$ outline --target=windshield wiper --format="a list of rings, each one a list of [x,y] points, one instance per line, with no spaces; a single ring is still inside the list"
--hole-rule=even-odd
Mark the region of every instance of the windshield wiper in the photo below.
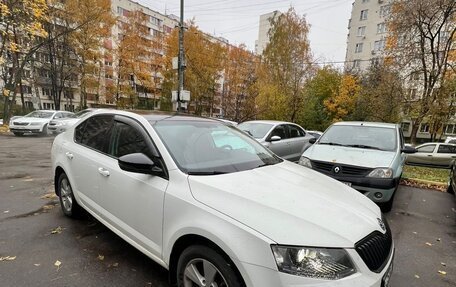
[[[317,144],[325,145],[338,146],[347,146],[342,144],[330,142],[321,142]]]
[[[377,147],[366,145],[362,145],[356,144],[354,145],[347,145],[347,147],[361,148],[366,149],[370,149],[381,150],[383,150]]]
[[[215,175],[226,174],[229,172],[219,171],[190,171],[186,174],[191,175]]]
[[[248,130],[243,130],[244,132],[253,137],[253,134]]]

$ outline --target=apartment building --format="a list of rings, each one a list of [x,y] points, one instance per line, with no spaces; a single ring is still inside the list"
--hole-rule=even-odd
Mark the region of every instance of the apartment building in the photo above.
[[[255,52],[257,55],[261,55],[269,42],[270,41],[269,36],[269,31],[271,28],[271,19],[275,19],[275,18],[280,16],[281,12],[276,10],[276,11],[271,12],[266,14],[260,15],[259,26],[258,34],[258,38],[255,42]]]
[[[112,29],[112,36],[99,48],[105,58],[99,67],[100,71],[94,76],[99,84],[96,89],[88,89],[86,103],[87,107],[116,107],[115,99],[110,93],[118,78],[116,71],[116,62],[114,50],[119,42],[120,30],[123,18],[131,11],[141,11],[148,19],[145,25],[149,35],[148,39],[152,40],[170,33],[178,24],[179,20],[177,16],[162,14],[136,2],[128,0],[111,0],[111,11],[118,20]],[[51,94],[50,56],[44,47],[36,53],[32,60],[26,66],[23,73],[22,86],[25,106],[30,109],[57,109],[74,111],[81,107],[80,75],[75,72],[69,73],[64,85],[60,107],[55,107]],[[153,76],[156,85],[153,90],[146,89],[132,77],[131,79],[122,79],[122,81],[129,80],[137,93],[140,105],[147,109],[160,109],[161,85],[163,77],[158,68]],[[20,90],[17,90],[16,103],[21,104]],[[153,52],[163,56],[164,49],[153,50]],[[7,67],[11,56],[6,61]],[[0,78],[0,86],[4,85]],[[125,97],[121,93],[119,97]]]
[[[391,6],[388,0],[355,0],[352,5],[351,19],[349,19],[348,28],[349,31],[347,39],[346,62],[346,69],[364,71],[369,67],[372,62],[381,58],[386,44],[387,28],[385,21],[390,12]]]

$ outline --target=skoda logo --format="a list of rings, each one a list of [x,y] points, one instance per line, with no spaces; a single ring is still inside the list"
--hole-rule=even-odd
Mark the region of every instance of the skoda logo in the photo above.
[[[383,231],[386,231],[386,227],[383,221],[379,218],[377,218],[379,225]]]
[[[341,168],[337,166],[334,168],[334,171],[336,174],[340,172]]]

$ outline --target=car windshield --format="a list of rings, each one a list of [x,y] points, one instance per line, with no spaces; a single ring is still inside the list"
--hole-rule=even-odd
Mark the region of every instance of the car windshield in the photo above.
[[[397,144],[397,136],[396,129],[392,128],[362,126],[340,125],[333,125],[320,137],[318,144],[334,145],[339,146],[344,146],[367,149],[371,149],[387,151],[395,151]]]
[[[211,175],[229,173],[252,169],[268,165],[273,165],[283,161],[274,155],[260,144],[250,137],[233,127],[219,122],[199,121],[179,121],[167,120],[154,123],[153,126],[167,148],[176,163],[182,171],[191,175]]]
[[[257,139],[259,139],[263,138],[272,127],[273,126],[272,124],[262,123],[244,122],[246,123],[242,123],[237,126],[238,128],[239,129],[247,133],[253,137]]]
[[[26,115],[25,117],[43,118],[51,118],[53,116],[54,112],[39,111],[35,111]]]

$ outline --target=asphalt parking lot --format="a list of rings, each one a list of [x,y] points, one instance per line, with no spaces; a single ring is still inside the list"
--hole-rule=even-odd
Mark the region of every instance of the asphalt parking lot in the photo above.
[[[88,216],[79,220],[70,220],[62,215],[57,197],[53,196],[50,150],[53,138],[32,136],[19,138],[9,135],[0,135],[0,286],[168,286],[167,280],[168,272],[135,249],[99,223]],[[450,194],[401,186],[398,191],[393,211],[387,215],[395,239],[396,249],[393,276],[391,282],[391,287],[407,287],[411,286],[438,287],[456,286],[456,210],[454,198]]]

